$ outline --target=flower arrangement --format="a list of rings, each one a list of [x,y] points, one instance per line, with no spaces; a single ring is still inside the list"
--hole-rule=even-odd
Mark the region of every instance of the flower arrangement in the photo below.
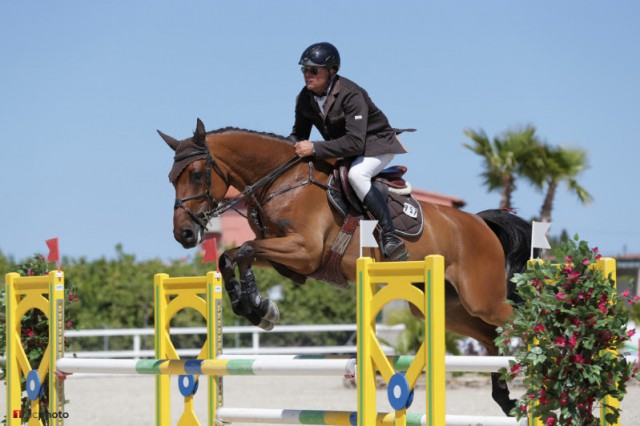
[[[39,366],[48,344],[49,321],[44,313],[37,309],[33,309],[25,313],[21,321],[22,334],[21,339],[23,348],[31,366]],[[22,276],[34,276],[47,275],[50,267],[42,255],[36,254],[24,264],[17,266],[17,272]],[[65,283],[65,329],[77,329],[75,317],[75,309],[70,309],[78,300],[74,292],[72,283],[67,279]],[[0,352],[3,353],[5,349],[6,324],[4,314],[0,321],[1,347]],[[30,402],[27,397],[23,395],[22,402],[23,422],[30,412]],[[40,400],[41,409],[46,410],[48,403],[48,386],[44,385],[44,393]],[[40,419],[45,426],[49,424],[49,418],[45,416]],[[3,298],[0,302],[3,313],[5,308],[5,303]],[[64,346],[68,349],[68,343],[65,338]],[[25,390],[25,382],[23,378],[22,387]],[[2,423],[7,422],[5,417]]]
[[[626,329],[628,321],[628,306],[638,302],[639,298],[630,296],[628,290],[618,294],[613,278],[594,267],[600,256],[597,248],[590,249],[587,243],[576,236],[562,244],[563,264],[532,262],[524,273],[515,275],[514,280],[523,303],[514,306],[515,314],[500,330],[496,343],[503,355],[510,352],[513,338],[520,338],[524,344],[515,354],[516,361],[511,363],[510,369],[502,369],[503,377],[509,381],[521,375],[526,391],[518,401],[513,414],[519,419],[527,415],[529,410],[534,417],[542,420],[546,426],[561,425],[589,426],[599,424],[600,419],[593,414],[594,406],[607,397],[622,400],[626,392],[626,383],[632,378],[638,378],[638,365],[630,362],[617,352],[636,331]],[[616,407],[607,406],[606,420],[613,424],[621,415]]]

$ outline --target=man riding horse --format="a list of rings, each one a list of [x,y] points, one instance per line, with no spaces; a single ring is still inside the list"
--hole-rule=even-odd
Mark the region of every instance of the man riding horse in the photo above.
[[[367,92],[352,81],[337,74],[340,66],[340,56],[338,51],[331,43],[321,42],[309,46],[303,53],[299,61],[304,78],[305,86],[298,95],[295,110],[295,122],[289,139],[295,142],[295,152],[300,157],[313,157],[317,159],[324,159],[344,157],[355,157],[348,174],[349,181],[357,196],[373,217],[378,220],[381,230],[381,250],[386,258],[393,261],[407,260],[409,256],[404,243],[397,235],[385,197],[370,180],[387,166],[395,155],[407,152],[396,136],[396,130],[391,127],[386,116],[371,100]],[[313,125],[326,141],[320,142],[312,142],[308,140]]]

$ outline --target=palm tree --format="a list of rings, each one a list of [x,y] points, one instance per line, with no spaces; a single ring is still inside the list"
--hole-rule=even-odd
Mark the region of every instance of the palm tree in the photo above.
[[[587,159],[587,153],[583,150],[574,148],[552,147],[545,145],[544,171],[544,186],[546,186],[546,194],[540,212],[540,218],[542,222],[551,222],[551,215],[554,201],[558,187],[562,182],[565,182],[569,191],[575,193],[581,202],[586,205],[590,203],[593,199],[590,193],[578,183],[577,176],[582,172],[588,168]],[[537,184],[532,180],[535,186]]]
[[[538,172],[542,167],[540,152],[541,143],[535,134],[536,128],[530,125],[520,130],[508,130],[501,136],[495,137],[491,141],[483,130],[476,131],[465,129],[464,132],[474,143],[462,145],[483,158],[485,171],[481,174],[489,191],[501,191],[500,208],[505,209],[512,209],[512,195],[516,188],[516,177],[520,175],[525,176],[531,180],[543,178]]]

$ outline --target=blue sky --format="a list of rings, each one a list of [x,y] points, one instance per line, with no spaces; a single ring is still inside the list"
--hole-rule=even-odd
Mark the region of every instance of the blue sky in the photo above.
[[[229,125],[287,135],[292,126],[294,101],[303,83],[297,63],[300,54],[311,42],[330,41],[340,49],[343,65],[340,73],[363,86],[396,127],[416,127],[418,132],[401,136],[410,153],[394,160],[409,167],[408,178],[415,187],[464,198],[469,212],[497,207],[500,197],[481,186],[481,159],[463,147],[465,128],[484,129],[490,136],[531,123],[548,143],[582,148],[588,152],[591,166],[579,179],[596,200],[587,208],[562,188],[556,199],[551,232],[577,233],[605,254],[640,253],[638,162],[640,158],[640,1],[367,1],[319,2],[278,0],[192,1],[29,1],[3,2],[0,8],[0,136],[2,143],[0,234],[0,251],[17,259],[47,250],[43,240],[58,236],[63,256],[113,257],[117,243],[140,258],[174,259],[194,254],[175,242],[172,235],[173,189],[167,178],[173,154],[156,133],[156,128],[180,139],[190,135],[199,116],[210,130]],[[543,195],[520,183],[513,202],[526,219],[539,213]]]

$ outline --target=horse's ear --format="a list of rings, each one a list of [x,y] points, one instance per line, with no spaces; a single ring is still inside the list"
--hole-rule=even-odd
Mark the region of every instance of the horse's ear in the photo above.
[[[165,134],[158,130],[157,131],[158,133],[162,138],[174,151],[177,149],[178,145],[180,142],[174,138]]]
[[[195,129],[194,136],[194,140],[197,144],[204,145],[206,134],[205,127],[203,123],[200,118],[197,118],[196,131]]]

